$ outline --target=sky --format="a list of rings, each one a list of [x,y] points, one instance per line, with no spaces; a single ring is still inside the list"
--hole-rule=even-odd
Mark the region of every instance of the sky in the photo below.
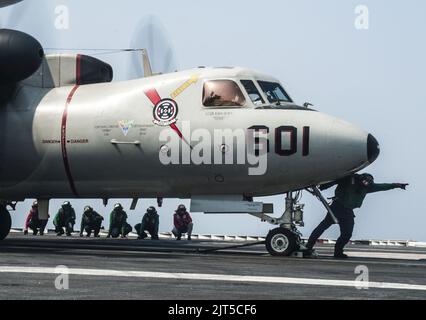
[[[11,8],[0,9],[0,25],[24,31],[36,37],[48,51],[80,52],[93,55],[113,65],[116,81],[130,79],[141,75],[138,56],[133,53],[81,49],[150,48],[154,71],[182,70],[199,66],[241,66],[255,69],[279,78],[296,103],[312,102],[317,110],[346,120],[372,133],[381,143],[381,157],[366,170],[373,174],[378,182],[407,182],[411,184],[406,192],[397,190],[368,196],[362,209],[356,211],[357,218],[353,239],[388,239],[426,241],[426,203],[423,199],[426,176],[424,166],[426,154],[423,127],[426,116],[426,43],[424,39],[426,28],[426,2],[419,0],[345,0],[279,0],[247,1],[235,0],[198,1],[194,0],[168,1],[164,0],[148,1],[130,0],[112,1],[90,0],[26,0]],[[231,215],[209,216],[194,213],[195,233],[207,234],[254,235],[264,236],[272,227],[246,215]],[[326,214],[319,202],[306,193],[304,197],[306,226],[300,229],[306,238]],[[164,207],[159,210],[161,217],[160,231],[169,232],[172,227],[172,215],[178,204],[190,202],[176,199],[165,201]],[[85,205],[90,204],[106,217],[116,201],[103,208],[101,201],[72,201],[79,218]],[[131,224],[137,224],[147,206],[156,204],[156,200],[142,200],[134,213],[128,211]],[[21,227],[31,204],[27,201],[19,206],[13,218],[14,227]],[[277,216],[283,211],[284,195],[256,200],[274,203]],[[368,29],[359,29],[360,15],[359,8],[368,8]],[[338,237],[338,227],[334,226],[323,237],[334,238]],[[56,200],[51,202],[51,216],[55,213],[63,200]],[[123,205],[129,207],[130,200],[122,200]],[[325,194],[332,197],[333,189]]]

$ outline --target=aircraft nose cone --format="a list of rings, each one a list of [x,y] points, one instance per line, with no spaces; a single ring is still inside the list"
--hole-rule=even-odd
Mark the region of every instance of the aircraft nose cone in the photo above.
[[[367,142],[367,146],[368,160],[370,163],[370,164],[376,161],[380,154],[380,146],[377,140],[373,135],[369,134],[368,137]]]

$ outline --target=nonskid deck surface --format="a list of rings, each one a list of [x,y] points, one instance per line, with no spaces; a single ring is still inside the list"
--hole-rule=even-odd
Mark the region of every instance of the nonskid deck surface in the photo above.
[[[176,241],[172,240],[150,241],[139,241],[132,239],[87,239],[76,236],[59,238],[52,235],[41,237],[25,236],[16,232],[0,244],[0,299],[193,299],[395,299],[426,299],[426,248],[348,246],[349,261],[332,260],[333,246],[319,244],[318,251],[320,258],[315,260],[295,258],[277,258],[269,256],[261,243],[250,247],[234,248],[241,243],[210,241]],[[60,270],[57,266],[66,266],[69,274],[69,290],[57,290],[54,285]],[[369,287],[361,290],[356,286]],[[224,250],[213,251],[220,248]]]

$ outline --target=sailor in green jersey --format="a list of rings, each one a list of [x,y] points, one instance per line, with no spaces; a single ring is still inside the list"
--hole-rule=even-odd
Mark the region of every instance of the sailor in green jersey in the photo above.
[[[64,233],[64,229],[65,227],[67,237],[68,236],[72,236],[71,235],[74,230],[74,226],[76,219],[75,211],[70,202],[66,201],[59,210],[55,217],[53,221],[53,223],[56,229],[55,230],[58,236],[62,236]]]
[[[361,175],[354,175],[332,183],[321,186],[320,190],[325,190],[330,188],[337,184],[337,187],[331,208],[339,223],[341,234],[335,245],[335,258],[341,258],[345,259],[348,257],[344,253],[344,248],[350,240],[352,236],[354,227],[354,220],[355,216],[353,210],[361,207],[367,195],[373,193],[397,189],[401,189],[405,190],[408,184],[397,183],[395,184],[378,184],[374,183],[374,177],[368,173]],[[314,246],[323,233],[333,225],[334,221],[329,213],[327,216],[313,232],[307,244],[308,253],[312,254]]]
[[[132,231],[132,227],[127,223],[127,219],[128,217],[121,204],[115,204],[114,209],[111,213],[110,218],[110,225],[109,229],[108,238],[112,237],[114,238],[118,238],[121,234],[121,238],[126,238],[128,234]]]
[[[142,240],[147,238],[148,236],[145,231],[148,231],[151,236],[152,241],[153,240],[159,240],[158,229],[159,231],[159,216],[157,211],[155,207],[149,207],[146,213],[143,218],[141,223],[136,225],[135,228],[138,234],[138,240]]]
[[[80,231],[80,237],[84,236],[82,235],[85,230],[87,234],[87,237],[90,237],[93,231],[95,239],[96,238],[98,238],[102,224],[102,222],[104,219],[101,215],[96,212],[92,207],[88,206],[86,206],[82,217]]]

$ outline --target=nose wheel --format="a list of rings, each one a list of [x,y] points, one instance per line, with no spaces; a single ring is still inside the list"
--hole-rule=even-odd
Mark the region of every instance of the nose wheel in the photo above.
[[[12,220],[11,222],[11,217],[9,212],[6,208],[5,206],[1,205],[0,208],[0,241],[5,239],[9,234],[11,228]]]
[[[298,249],[298,243],[297,236],[291,231],[287,229],[283,228],[276,228],[278,229],[271,230],[267,236],[266,241],[266,248],[269,253],[273,256],[289,256]]]

